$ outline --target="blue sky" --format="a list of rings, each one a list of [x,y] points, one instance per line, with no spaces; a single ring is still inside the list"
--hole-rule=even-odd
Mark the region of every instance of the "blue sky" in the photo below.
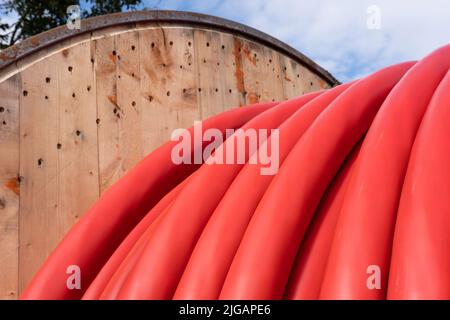
[[[419,59],[433,50],[450,42],[450,0],[265,0],[197,0],[191,1],[169,0],[144,0],[140,8],[184,10],[204,13],[222,17],[246,24],[269,34],[289,44],[317,62],[343,82],[366,75],[385,66],[408,60]]]

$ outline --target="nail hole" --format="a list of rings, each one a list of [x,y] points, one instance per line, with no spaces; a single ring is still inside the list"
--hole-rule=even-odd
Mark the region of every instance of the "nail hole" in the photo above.
[[[87,91],[90,91],[91,90],[91,86],[89,84],[87,87]]]
[[[297,78],[299,78],[299,74],[297,74]]]
[[[7,125],[6,121],[3,121],[2,123],[3,125]]]
[[[96,120],[96,124],[100,124],[100,119],[98,117]]]
[[[62,145],[61,143],[57,143],[57,149],[61,149]]]
[[[38,166],[42,166],[43,162],[43,159],[41,158],[39,158],[37,162],[38,164]]]
[[[223,45],[220,47],[223,49],[225,49],[225,46]]]
[[[69,66],[68,69],[69,72],[72,72],[73,68],[72,66]]]
[[[134,52],[135,49],[135,46],[133,45],[132,44],[131,48]]]
[[[207,42],[206,45],[208,48],[210,46],[209,42]]]
[[[189,46],[191,46],[191,42],[189,40],[188,45]]]
[[[232,93],[232,89],[229,89],[229,93]]]
[[[198,88],[198,90],[200,93],[202,89],[200,88]]]
[[[48,96],[46,95],[45,94],[45,99],[48,100]]]
[[[170,96],[170,91],[167,91],[166,95],[169,96]]]
[[[134,106],[136,105],[136,102],[134,101],[132,101],[131,105]]]
[[[90,59],[91,63],[94,63],[94,59],[92,58]]]
[[[183,90],[183,93],[186,93],[187,90],[185,89],[187,88],[183,88],[182,92]]]
[[[310,85],[313,86],[313,82],[310,82]]]
[[[153,41],[151,44],[152,49],[153,47],[154,49],[155,44]]]
[[[173,41],[171,41],[169,42],[170,46],[173,46]]]
[[[5,107],[0,107],[0,113],[3,113],[5,109],[3,108]]]
[[[153,98],[153,96],[148,96],[149,101],[152,102]]]
[[[113,50],[112,53],[115,57],[116,55],[117,54],[115,50]]]
[[[218,92],[218,88],[215,88],[215,92]]]
[[[76,135],[79,136],[81,135],[81,131],[80,130],[76,130]]]
[[[76,93],[72,93],[72,96],[74,99],[76,95],[74,94]]]
[[[269,59],[269,63],[272,63],[272,59]]]
[[[27,96],[28,95],[28,91],[24,90],[23,92],[23,96]]]
[[[133,73],[130,75],[133,77],[135,77],[135,74]]]
[[[50,79],[51,81],[50,77],[46,77],[46,79],[45,77],[46,83],[50,83]]]

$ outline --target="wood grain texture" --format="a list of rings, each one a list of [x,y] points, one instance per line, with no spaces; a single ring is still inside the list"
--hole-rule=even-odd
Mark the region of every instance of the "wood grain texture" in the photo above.
[[[218,32],[206,30],[194,30],[194,40],[197,59],[197,80],[199,91],[198,95],[199,97],[198,101],[202,119],[206,119],[223,111],[224,109],[223,101],[224,91],[224,87],[221,81],[222,69],[220,64],[221,60],[221,42],[220,35]]]
[[[57,57],[53,57],[44,63],[37,63],[26,69],[21,73],[22,85],[22,92],[20,96],[20,163],[21,189],[20,198],[20,226],[19,255],[20,259],[19,272],[19,288],[21,291],[29,281],[49,252],[53,249],[58,238],[55,233],[59,231],[58,214],[58,178],[59,166],[57,145],[59,141],[58,136],[59,91],[58,70],[53,66]]]
[[[19,225],[19,197],[20,193],[19,178],[19,99],[20,85],[19,76],[16,75],[1,83],[0,84],[0,196],[0,299],[13,299],[17,298],[18,292],[18,274],[19,262],[18,249],[19,239],[18,235]]]
[[[157,28],[139,31],[141,67],[140,79],[144,150],[146,154],[168,140],[172,131],[177,128],[183,128],[192,126],[195,120],[200,120],[200,110],[198,100],[198,87],[196,74],[197,66],[197,60],[195,55],[193,30],[189,28]]]

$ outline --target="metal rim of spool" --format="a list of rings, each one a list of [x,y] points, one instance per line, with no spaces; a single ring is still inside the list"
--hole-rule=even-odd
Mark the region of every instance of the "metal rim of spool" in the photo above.
[[[25,57],[45,48],[67,39],[83,34],[110,27],[122,25],[148,22],[159,23],[181,23],[211,28],[242,36],[251,40],[254,40],[288,56],[306,67],[317,74],[331,86],[337,85],[341,83],[326,70],[309,58],[292,47],[277,39],[265,33],[248,26],[226,19],[204,14],[183,11],[163,10],[143,10],[117,13],[82,19],[80,29],[70,29],[66,26],[60,26],[26,39],[14,45],[7,48],[0,52],[0,71],[10,65]]]

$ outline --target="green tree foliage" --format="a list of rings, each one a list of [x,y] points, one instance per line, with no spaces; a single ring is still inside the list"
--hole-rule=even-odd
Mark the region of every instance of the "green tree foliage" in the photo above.
[[[5,0],[0,5],[0,10],[3,15],[18,15],[18,20],[10,25],[0,20],[0,47],[4,48],[26,38],[66,23],[68,18],[67,9],[70,5],[80,5],[80,0]],[[107,0],[103,1],[97,0],[86,0],[82,2],[83,13],[82,14],[83,18],[93,16],[129,10],[133,9],[142,2],[139,0]]]
[[[141,3],[141,0],[110,0],[106,1],[92,1],[91,11],[85,11],[83,16],[92,16],[108,14],[109,13],[120,12],[124,10],[129,10],[134,8]]]

